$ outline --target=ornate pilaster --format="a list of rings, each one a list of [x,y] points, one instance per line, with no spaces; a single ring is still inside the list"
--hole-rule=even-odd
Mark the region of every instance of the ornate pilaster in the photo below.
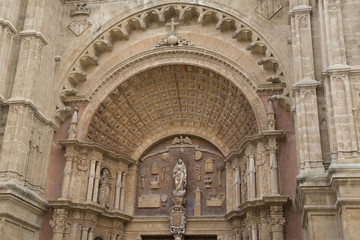
[[[300,174],[313,173],[323,173],[324,169],[321,151],[320,132],[318,116],[317,97],[316,89],[319,84],[315,79],[314,66],[311,21],[311,14],[312,9],[309,5],[308,1],[301,1],[298,3],[294,0],[292,10],[290,11],[292,39],[291,39],[293,56],[294,80],[295,116],[298,156]]]
[[[52,240],[63,240],[63,237],[67,228],[67,223],[68,211],[64,209],[54,209],[53,216],[53,220],[50,221],[50,224],[53,229],[53,235]]]
[[[331,157],[331,164],[352,163],[357,160],[358,152],[358,147],[353,110],[351,95],[351,84],[349,78],[350,67],[347,66],[343,28],[343,22],[341,4],[339,0],[325,0],[319,2],[319,17],[321,30],[322,52],[322,58],[324,71],[323,74],[325,85],[326,94],[325,95],[327,112],[329,117],[328,123]]]
[[[284,231],[285,219],[283,216],[283,207],[281,206],[275,205],[270,207],[270,220],[269,222],[272,234],[272,239],[277,240],[284,240]]]
[[[11,62],[10,60],[12,57],[14,41],[14,37],[17,32],[18,32],[11,21],[7,19],[3,19],[1,15],[0,20],[0,62],[2,63],[0,67],[0,96],[2,96],[6,99],[10,97],[11,96],[9,96],[11,92],[8,86],[6,85],[10,85],[7,81],[7,76],[10,70]]]
[[[324,169],[321,150],[320,132],[318,116],[317,97],[316,89],[319,84],[316,80],[306,80],[305,81],[301,81],[294,85],[295,103],[296,108],[295,119],[296,125],[297,147],[300,174],[313,173],[324,173]]]

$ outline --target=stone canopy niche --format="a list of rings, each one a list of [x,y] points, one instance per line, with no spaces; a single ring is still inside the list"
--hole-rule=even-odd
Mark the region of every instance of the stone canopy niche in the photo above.
[[[192,132],[196,135],[212,139],[215,144],[223,148],[228,152],[239,148],[238,144],[245,136],[249,136],[259,132],[256,118],[248,101],[240,90],[228,80],[214,72],[204,68],[188,65],[167,65],[156,67],[137,74],[124,82],[114,89],[98,107],[92,118],[88,128],[87,141],[98,143],[109,148],[118,153],[130,156],[136,151],[145,151],[140,146],[152,136],[156,135],[169,136],[168,130],[174,133]]]
[[[136,201],[135,215],[140,216],[168,216],[170,207],[174,205],[172,198],[175,185],[173,174],[174,168],[180,158],[185,165],[187,174],[186,183],[186,193],[184,197],[186,201],[184,205],[187,216],[225,215],[226,207],[226,201],[225,197],[226,193],[225,165],[224,158],[221,153],[215,146],[203,139],[192,136],[175,136],[158,143],[149,150],[141,159],[137,181]]]

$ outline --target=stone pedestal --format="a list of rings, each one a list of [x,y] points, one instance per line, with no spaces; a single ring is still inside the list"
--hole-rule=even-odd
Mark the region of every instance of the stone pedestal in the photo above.
[[[173,195],[172,199],[175,205],[170,208],[169,213],[169,223],[170,231],[173,235],[175,240],[181,240],[183,239],[183,235],[185,232],[186,218],[185,214],[186,212],[186,208],[185,208],[181,205],[185,204],[186,200],[183,195]]]

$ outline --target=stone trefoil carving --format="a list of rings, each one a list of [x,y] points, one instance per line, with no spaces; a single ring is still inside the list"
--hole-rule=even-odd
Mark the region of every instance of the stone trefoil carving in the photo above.
[[[184,38],[178,37],[176,36],[175,31],[175,26],[180,24],[178,23],[180,22],[175,22],[175,20],[176,19],[172,18],[170,23],[167,23],[166,25],[171,27],[171,31],[168,37],[164,38],[163,37],[160,41],[156,42],[155,47],[170,46],[189,46],[193,45],[193,42]]]

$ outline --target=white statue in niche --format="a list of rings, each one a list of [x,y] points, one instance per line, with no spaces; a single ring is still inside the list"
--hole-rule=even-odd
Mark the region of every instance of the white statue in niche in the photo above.
[[[103,168],[105,169],[102,169],[101,174],[99,190],[98,197],[98,203],[103,207],[108,208],[109,194],[110,193],[109,178],[108,178],[110,173],[108,169],[107,168]]]
[[[187,176],[186,167],[182,159],[179,159],[173,171],[173,176],[175,180],[175,189],[173,192],[174,195],[179,195],[183,196],[185,194],[186,190],[187,179],[186,181]]]

